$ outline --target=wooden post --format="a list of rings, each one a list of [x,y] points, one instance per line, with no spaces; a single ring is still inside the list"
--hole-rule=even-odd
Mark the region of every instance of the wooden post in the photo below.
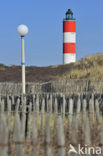
[[[28,115],[27,113],[27,119],[25,120],[27,120],[26,124],[28,125],[26,125],[27,129],[26,128],[27,132],[27,135],[26,136],[27,140],[30,140],[30,122],[31,112],[32,102],[30,102],[28,108],[28,113],[27,111]]]
[[[69,100],[69,113],[68,117],[69,125],[69,135],[71,138],[71,133],[72,123],[73,111],[73,99],[71,97]]]
[[[41,139],[44,140],[44,114],[45,108],[44,110],[45,106],[45,99],[43,97],[42,102],[41,115]]]
[[[55,95],[55,99],[54,110],[54,137],[55,135],[54,139],[55,143],[57,141],[56,134],[57,126],[57,122],[58,110],[58,101],[56,96]]]
[[[103,156],[103,120],[102,122],[100,132],[99,134],[100,138],[101,150],[101,156]]]
[[[84,144],[90,146],[91,144],[91,137],[90,130],[90,126],[89,122],[88,117],[87,117],[84,123],[85,126],[84,131]],[[86,156],[91,156],[91,154],[86,154]]]
[[[2,114],[4,113],[5,103],[4,99],[2,99],[1,104],[1,110],[0,110]]]
[[[95,101],[95,105],[96,115],[96,119],[98,123],[99,121],[99,103],[97,99]]]
[[[77,120],[76,115],[73,115],[72,126],[72,130],[71,135],[72,137],[70,138],[70,142],[75,148],[78,144],[78,128],[77,130],[78,126],[77,124],[78,124]],[[71,153],[71,156],[77,156],[77,154],[75,153]]]
[[[0,155],[3,156],[8,156],[8,128],[6,120],[4,114],[4,107],[3,109],[4,106],[2,108],[2,112],[0,114],[0,145],[1,143],[0,148]],[[4,101],[3,103],[2,101],[2,105],[4,105]]]
[[[38,111],[37,113],[35,109],[34,111],[33,115],[34,113],[33,124],[33,134],[32,141],[34,145],[33,148],[33,156],[38,156],[39,149],[38,151],[39,148],[38,141],[38,124],[37,126],[38,118]]]
[[[84,125],[86,118],[86,113],[87,103],[86,99],[83,99],[82,106],[82,129],[84,133],[85,130],[85,123]],[[82,135],[83,140],[84,138],[84,134],[83,132]]]
[[[63,120],[65,117],[65,112],[66,102],[65,95],[63,95],[63,103],[62,108],[63,106],[62,110],[64,111],[62,111],[63,115]]]
[[[52,94],[50,94],[48,106],[49,108],[49,112],[52,113]]]
[[[1,94],[0,97],[0,112],[1,110],[1,104],[2,100],[1,99]]]
[[[87,102],[86,99],[83,99],[82,108],[82,115],[83,123],[85,121],[86,111],[87,106]]]
[[[26,122],[26,98],[23,94],[22,99],[22,122],[21,120],[22,127],[21,125],[22,133],[22,139],[26,138],[25,137],[25,128],[26,124],[25,126]]]
[[[94,115],[94,99],[92,97],[89,101],[89,118],[91,127],[92,127]]]
[[[22,146],[21,142],[25,140],[22,140],[23,136],[22,138],[23,133],[22,135],[23,131],[21,134],[21,125],[19,116],[16,112],[15,116],[14,125],[14,132],[13,136],[16,146],[16,156],[22,156],[23,155],[23,151],[22,150],[23,146]],[[25,132],[24,131],[24,133],[25,133]]]
[[[58,100],[56,96],[55,95],[55,99],[54,110],[54,114],[57,115],[58,113]]]
[[[8,111],[7,112],[8,116],[7,114],[8,117],[7,119],[8,127],[9,131],[10,129],[10,123],[11,111],[11,100],[10,99],[6,100],[8,101],[7,104]]]
[[[57,138],[58,152],[58,156],[65,156],[65,140],[64,133],[64,129],[63,124],[64,126],[62,118],[60,115],[57,120]]]
[[[50,130],[50,113],[47,113],[46,118],[46,120],[45,127],[46,125],[45,130],[45,145],[46,143],[45,150],[45,156],[51,156],[51,149],[50,142],[51,144]]]
[[[76,125],[78,126],[80,114],[81,108],[81,104],[80,95],[78,95],[77,105],[76,116]],[[76,127],[77,129],[79,128],[77,127]]]
[[[35,111],[39,113],[39,94],[37,94],[36,97],[36,102],[35,107]]]
[[[81,104],[80,95],[78,95],[77,105],[77,109],[76,114],[78,114],[79,116],[81,109]]]
[[[46,94],[46,98],[47,106],[47,112],[49,112],[49,94]]]
[[[18,114],[20,102],[20,98],[18,98],[16,102],[15,113],[16,114]]]

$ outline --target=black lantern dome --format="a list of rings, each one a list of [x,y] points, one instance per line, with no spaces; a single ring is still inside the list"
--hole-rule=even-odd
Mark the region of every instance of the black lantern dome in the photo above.
[[[68,9],[66,13],[66,20],[74,20],[73,15],[73,13],[71,9]]]

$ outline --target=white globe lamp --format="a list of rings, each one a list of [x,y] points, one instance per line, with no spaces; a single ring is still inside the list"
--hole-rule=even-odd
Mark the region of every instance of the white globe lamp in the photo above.
[[[18,26],[17,29],[18,34],[22,37],[24,37],[28,32],[28,27],[25,25],[22,24]]]

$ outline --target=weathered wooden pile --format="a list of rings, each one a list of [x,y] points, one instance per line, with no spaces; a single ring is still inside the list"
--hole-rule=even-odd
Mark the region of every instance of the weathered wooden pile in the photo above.
[[[43,94],[37,94],[21,96],[1,95],[0,98],[0,156],[22,156],[26,155],[31,156],[31,155],[38,156],[36,155],[49,156],[63,156],[70,155],[68,152],[70,148],[70,144],[74,145],[76,149],[78,144],[84,145],[97,146],[101,146],[103,150],[103,122],[102,117],[103,97],[102,93],[89,94],[91,93],[75,94],[52,93]]]

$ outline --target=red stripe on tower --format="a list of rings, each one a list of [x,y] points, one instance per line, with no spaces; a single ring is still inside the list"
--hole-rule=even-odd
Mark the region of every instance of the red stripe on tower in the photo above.
[[[73,13],[69,8],[68,11],[66,13],[66,17],[63,21],[63,62],[64,64],[74,62],[76,61],[76,21],[73,17]]]
[[[65,20],[64,22],[63,20],[63,32],[76,32],[76,21],[69,21]]]
[[[75,51],[75,43],[63,43],[63,53],[73,53],[74,55]]]

